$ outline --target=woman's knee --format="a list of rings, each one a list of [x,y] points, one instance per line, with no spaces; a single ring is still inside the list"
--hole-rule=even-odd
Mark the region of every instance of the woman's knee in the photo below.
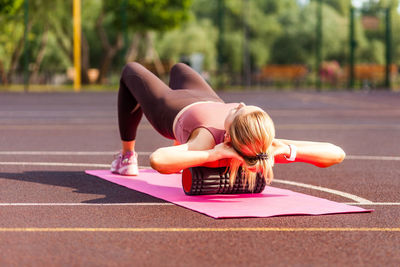
[[[187,68],[191,68],[189,66],[183,63],[177,63],[175,64],[174,64],[170,71],[171,75],[177,74],[178,73],[182,73],[183,71],[189,69]]]
[[[134,75],[139,73],[145,68],[142,65],[136,62],[128,62],[124,67],[122,71],[122,76],[129,75]]]

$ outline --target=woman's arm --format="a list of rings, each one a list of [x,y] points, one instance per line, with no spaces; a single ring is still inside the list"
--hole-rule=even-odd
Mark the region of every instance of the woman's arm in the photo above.
[[[322,142],[298,141],[279,139],[275,139],[272,144],[275,158],[275,163],[288,163],[293,162],[286,159],[290,157],[290,149],[289,144],[297,146],[297,153],[296,158],[294,162],[303,162],[312,164],[319,167],[328,167],[339,163],[343,161],[345,157],[345,152],[339,147],[330,143]]]
[[[150,159],[150,164],[152,168],[162,173],[175,173],[181,170],[189,167],[201,165],[207,162],[218,160],[215,154],[212,149],[206,150],[190,150],[189,144],[184,144],[178,146],[166,147],[160,148],[151,154]]]
[[[209,132],[203,128],[195,130],[187,143],[180,145],[160,148],[151,154],[150,159],[150,163],[151,167],[161,173],[175,173],[183,169],[195,166],[199,166],[223,159],[237,157],[235,158],[241,157],[230,147],[223,143],[215,146],[215,142],[210,132]]]

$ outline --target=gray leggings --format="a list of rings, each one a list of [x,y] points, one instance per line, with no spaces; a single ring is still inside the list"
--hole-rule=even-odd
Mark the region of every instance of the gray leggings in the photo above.
[[[118,96],[118,118],[120,135],[122,141],[135,141],[137,129],[143,114],[157,131],[166,138],[175,139],[172,128],[175,117],[182,108],[195,102],[202,101],[210,101],[223,102],[213,90],[201,76],[187,65],[182,63],[175,64],[171,70],[169,87],[151,72],[138,63],[135,62],[126,64],[122,72]]]

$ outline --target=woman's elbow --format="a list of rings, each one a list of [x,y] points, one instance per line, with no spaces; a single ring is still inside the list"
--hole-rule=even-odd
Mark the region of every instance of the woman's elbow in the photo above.
[[[150,166],[154,169],[160,172],[161,169],[162,171],[162,165],[159,153],[156,151],[152,153],[149,158],[150,162]]]
[[[166,168],[167,166],[163,160],[162,157],[158,151],[154,151],[150,156],[150,165],[152,168],[160,173],[166,174],[170,173]]]
[[[341,147],[335,145],[334,144],[332,149],[334,152],[333,163],[332,165],[341,163],[344,159],[345,159],[346,155],[344,151]]]
[[[328,161],[318,166],[324,168],[329,167],[333,165],[341,163],[345,158],[346,156],[346,154],[343,149],[337,146],[334,146],[332,149],[333,152],[334,150],[334,153],[331,159]]]
[[[346,155],[346,154],[342,148],[338,147],[337,147],[339,151],[338,152],[338,158],[337,163],[340,163],[345,159]]]

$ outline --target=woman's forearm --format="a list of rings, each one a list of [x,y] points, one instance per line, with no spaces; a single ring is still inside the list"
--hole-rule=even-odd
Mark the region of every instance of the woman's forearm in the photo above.
[[[150,163],[152,168],[162,173],[175,173],[179,171],[190,167],[203,165],[205,163],[215,161],[220,159],[213,149],[200,151],[196,150],[192,150],[179,149],[179,145],[178,147],[166,147],[158,149],[150,155]]]
[[[287,145],[291,144],[297,146],[297,153],[296,157],[295,162],[303,162],[312,164],[319,167],[328,167],[343,161],[345,157],[345,152],[339,147],[330,143],[322,142],[296,141],[280,139],[281,142]],[[280,157],[278,163],[289,163],[285,157]],[[285,156],[289,157],[290,150],[289,149]]]

